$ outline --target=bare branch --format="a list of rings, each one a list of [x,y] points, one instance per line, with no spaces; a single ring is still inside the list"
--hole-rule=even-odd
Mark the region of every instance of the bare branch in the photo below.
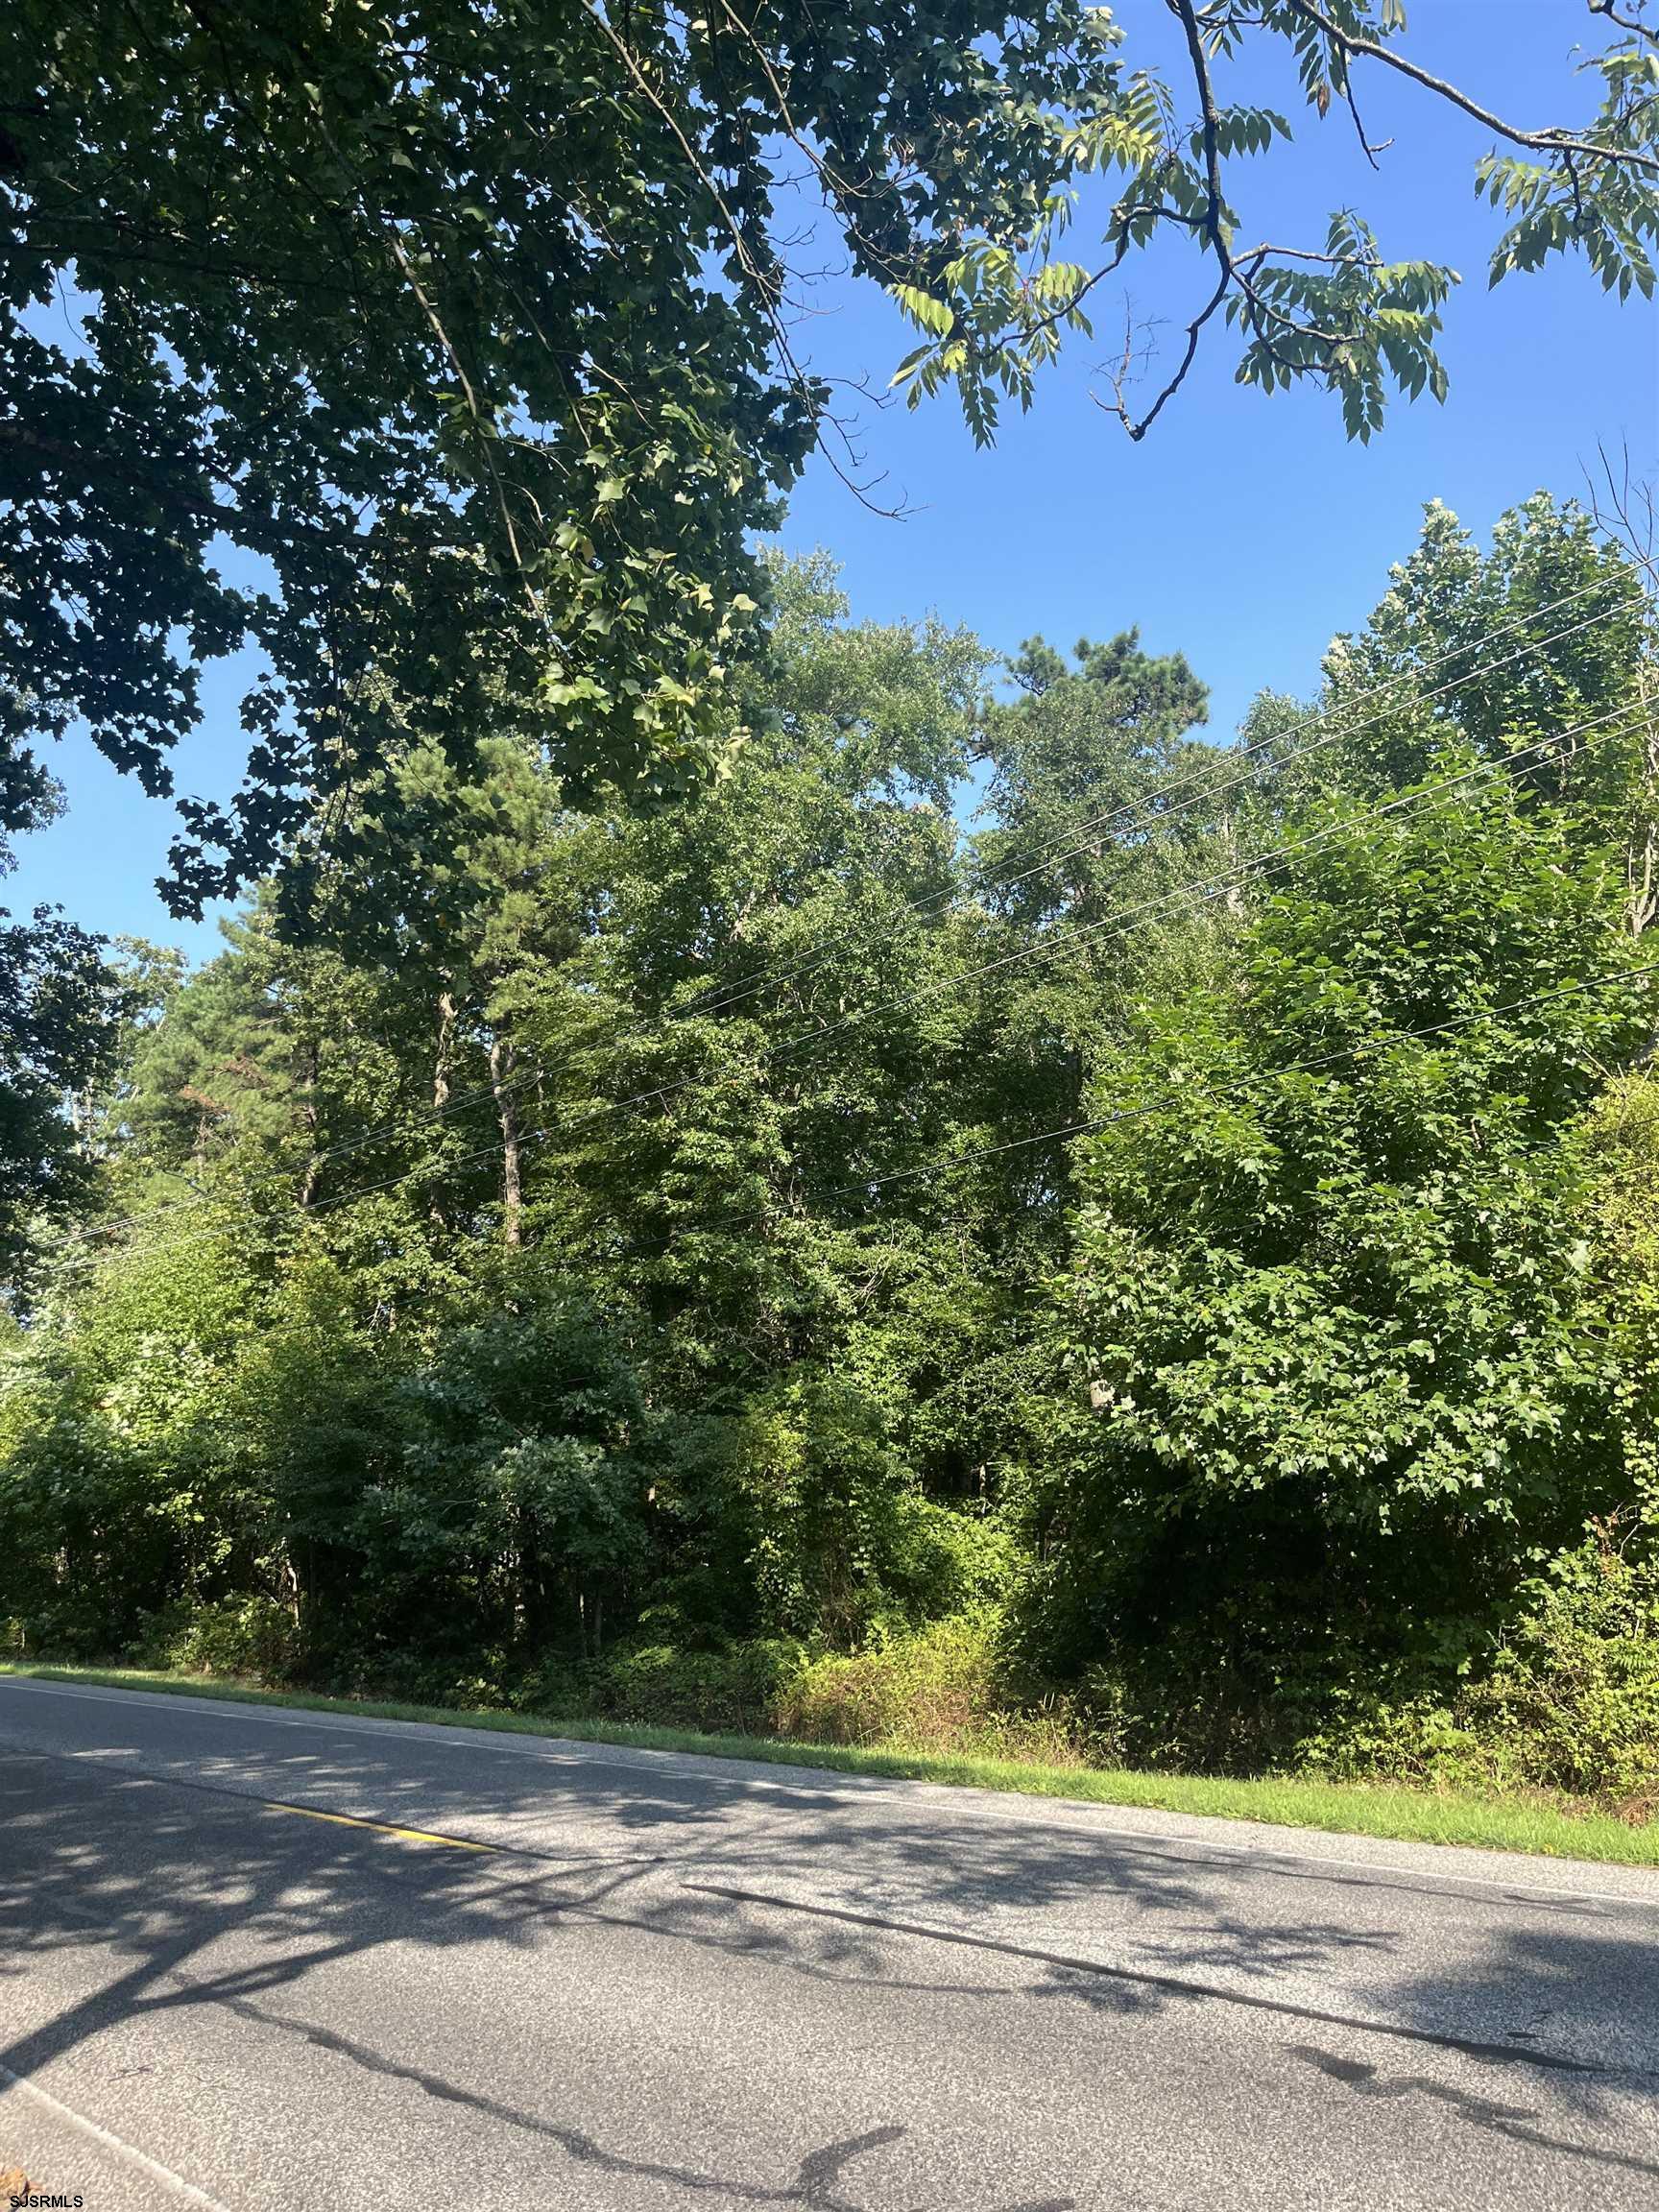
[[[1599,439],[1597,448],[1605,493],[1604,497],[1594,471],[1584,469],[1591,515],[1598,526],[1620,542],[1645,571],[1651,585],[1659,588],[1659,491],[1650,479],[1634,483],[1627,441],[1622,445],[1618,472],[1604,443]]]
[[[1650,44],[1659,45],[1659,31],[1637,17],[1621,14],[1612,0],[1588,0],[1590,12],[1603,16],[1620,28]]]
[[[778,280],[757,264],[732,208],[672,110],[651,84],[637,58],[610,23],[596,0],[583,0],[588,13],[616,53],[638,91],[665,124],[692,171],[716,206],[737,260],[764,312],[785,372],[814,423],[823,416],[796,358],[778,307]],[[850,476],[819,439],[819,449],[844,486],[872,512],[888,513],[869,498],[867,489]]]
[[[1512,144],[1541,153],[1574,155],[1617,166],[1629,166],[1659,177],[1659,158],[1632,149],[1613,147],[1556,129],[1529,132],[1507,122],[1450,82],[1433,74],[1394,48],[1344,30],[1310,0],[1287,0],[1293,11],[1321,31],[1346,59],[1359,54],[1377,60],[1449,102]]]
[[[1150,409],[1138,420],[1132,419],[1121,403],[1110,406],[1096,397],[1094,402],[1108,412],[1118,416],[1132,440],[1139,442],[1145,436],[1168,401],[1174,397],[1189,374],[1195,359],[1202,330],[1221,306],[1232,282],[1231,267],[1225,270],[1217,286],[1208,302],[1189,326],[1183,357],[1175,373],[1163,389]]]

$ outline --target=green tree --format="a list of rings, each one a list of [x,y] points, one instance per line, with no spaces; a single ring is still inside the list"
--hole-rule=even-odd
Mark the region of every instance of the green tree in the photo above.
[[[1321,1694],[1467,1665],[1535,1561],[1573,1542],[1586,1516],[1626,1497],[1617,1382],[1588,1258],[1586,1184],[1575,1136],[1604,1076],[1647,1048],[1659,1001],[1619,917],[1617,869],[1586,854],[1567,815],[1506,778],[1487,776],[1383,818],[1337,799],[1312,817],[1318,839],[1245,924],[1225,983],[1182,1003],[1148,1006],[1136,1046],[1103,1077],[1093,1102],[1102,1126],[1084,1145],[1085,1207],[1059,1310],[1093,1429],[1041,1504],[1049,1562],[1033,1595],[1034,1633],[1048,1655],[1074,1666],[1115,1654],[1142,1684],[1206,1685],[1205,1756],[1237,1752],[1230,1731],[1291,1730]]]
[[[396,1409],[401,1448],[362,1499],[355,1523],[366,1575],[400,1643],[445,1642],[463,1655],[482,1631],[492,1642],[538,1657],[558,1642],[599,1655],[609,1601],[613,1622],[646,1553],[646,1479],[636,1449],[643,1404],[618,1333],[547,1258],[528,1256],[484,1272],[472,1312],[445,1333],[436,1357],[402,1382]],[[409,1617],[436,1605],[450,1619],[431,1632]]]
[[[1072,665],[1041,639],[1030,639],[1010,664],[1015,695],[986,705],[977,746],[987,774],[966,889],[981,915],[971,957],[987,971],[974,995],[977,1068],[987,1120],[1037,1128],[1075,1119],[1089,1070],[1120,1031],[1127,996],[1146,986],[1161,961],[1179,966],[1206,937],[1206,915],[1182,887],[1239,856],[1223,800],[1213,788],[1228,781],[1223,756],[1194,734],[1208,716],[1208,693],[1182,655],[1149,656],[1132,630],[1103,643],[1078,642]],[[1005,1204],[1013,1214],[1031,1164],[1016,1155],[1010,1163]]]
[[[1418,543],[1359,634],[1334,640],[1326,657],[1321,713],[1335,723],[1335,740],[1322,746],[1299,785],[1380,792],[1421,778],[1449,727],[1490,758],[1533,737],[1561,737],[1533,767],[1534,781],[1581,807],[1596,798],[1612,813],[1631,807],[1646,787],[1649,766],[1645,750],[1601,743],[1606,722],[1617,709],[1643,707],[1643,672],[1654,659],[1654,613],[1639,572],[1577,505],[1539,493],[1501,518],[1484,554],[1443,503],[1430,503]]]
[[[769,564],[770,647],[738,676],[726,770],[696,801],[579,814],[533,745],[490,733],[465,771],[435,743],[380,763],[288,857],[200,976],[130,948],[115,1075],[93,1093],[84,1217],[37,1259],[30,1310],[0,1344],[0,1610],[37,1644],[276,1662],[360,1687],[623,1705],[678,1684],[676,1713],[757,1714],[801,1650],[866,1651],[949,1615],[1015,1603],[1025,1659],[1135,1721],[1140,1744],[1202,1759],[1257,1756],[1349,1701],[1452,1677],[1520,1637],[1539,1700],[1559,1652],[1639,1602],[1644,1566],[1610,1611],[1574,1612],[1584,1573],[1652,1507],[1656,1422],[1650,976],[1639,858],[1650,810],[1649,636],[1632,581],[1570,511],[1529,501],[1480,553],[1440,510],[1366,629],[1331,655],[1318,706],[1262,701],[1249,759],[1197,741],[1204,691],[1182,657],[1150,655],[1128,630],[1070,659],[1033,643],[1004,696],[977,641],[942,624],[854,624],[828,563]]]
[[[94,1184],[94,1100],[116,1064],[120,1025],[129,1009],[128,995],[96,939],[64,918],[60,910],[40,904],[26,918],[0,907],[0,1266],[17,1290],[32,1228],[47,1222],[60,1225],[87,1197]],[[14,837],[52,819],[60,799],[56,785],[36,760],[24,754],[0,768],[0,879],[15,867]]]
[[[0,1401],[0,1611],[22,1622],[26,1636],[94,1657],[119,1649],[138,1633],[145,1616],[174,1599],[210,1599],[252,1586],[257,1527],[222,1418],[239,1353],[253,1335],[263,1300],[257,1268],[235,1223],[222,1212],[195,1220],[193,1240],[183,1252],[132,1249],[103,1256],[92,1270],[72,1269],[73,1306],[58,1301],[37,1316],[22,1358],[12,1359]]]
[[[293,830],[413,741],[467,757],[481,735],[506,728],[547,756],[567,795],[666,791],[702,778],[731,733],[726,699],[762,596],[750,542],[817,440],[834,448],[830,391],[799,365],[790,340],[789,168],[805,165],[859,274],[893,290],[926,339],[900,373],[913,395],[952,380],[982,437],[1136,250],[1173,234],[1207,256],[1211,280],[1163,393],[1128,426],[1140,436],[1183,380],[1208,325],[1231,317],[1242,342],[1240,375],[1268,389],[1308,377],[1339,393],[1351,433],[1374,429],[1386,387],[1442,389],[1434,340],[1451,273],[1430,261],[1385,262],[1362,220],[1342,212],[1314,239],[1252,240],[1230,206],[1232,171],[1290,132],[1285,118],[1229,98],[1225,76],[1266,53],[1289,59],[1315,114],[1356,118],[1367,75],[1399,75],[1493,134],[1480,184],[1506,211],[1494,275],[1578,250],[1604,285],[1648,291],[1655,213],[1655,35],[1634,0],[1588,63],[1602,105],[1585,128],[1520,129],[1414,61],[1400,0],[1174,0],[1175,60],[1136,62],[1125,27],[1072,0],[1017,18],[999,5],[878,0],[832,15],[784,0],[694,15],[570,0],[422,0],[346,10],[316,0],[86,0],[67,20],[56,0],[16,0],[0,27],[0,752],[83,718],[112,761],[166,791],[169,746],[199,718],[201,664],[252,641],[260,666],[242,711],[252,744],[248,783],[233,806],[186,805],[170,893],[183,912],[267,868]],[[1094,267],[1053,257],[1077,180],[1100,170],[1121,178]]]

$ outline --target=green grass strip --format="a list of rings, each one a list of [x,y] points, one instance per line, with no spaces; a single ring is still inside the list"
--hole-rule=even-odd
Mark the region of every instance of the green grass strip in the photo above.
[[[242,1682],[130,1670],[0,1662],[0,1673],[303,1710],[604,1743],[941,1784],[1378,1838],[1636,1865],[1659,1865],[1659,1820],[1636,1826],[1597,1811],[1566,1811],[1547,1799],[1298,1777],[1238,1779],[1077,1767],[1055,1767],[892,1747],[845,1746],[594,1719],[339,1697],[253,1687]]]

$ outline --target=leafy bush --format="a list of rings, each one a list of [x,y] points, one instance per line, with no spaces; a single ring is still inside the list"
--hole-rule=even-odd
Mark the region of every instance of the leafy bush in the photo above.
[[[1094,1748],[1073,1706],[1067,1699],[1023,1704],[1010,1676],[1000,1613],[987,1609],[944,1621],[852,1656],[825,1655],[801,1670],[775,1705],[775,1726],[784,1734],[811,1742],[942,1750],[1053,1762],[1076,1760]]]
[[[694,1650],[667,1645],[641,1645],[619,1648],[586,1673],[587,1702],[602,1715],[642,1723],[700,1729],[717,1733],[765,1734],[774,1727],[788,1686],[804,1661],[803,1647],[787,1639],[767,1639],[741,1644],[723,1650]]]
[[[1448,1683],[1513,1619],[1536,1562],[1574,1543],[1587,1517],[1629,1501],[1625,1349],[1614,1341],[1588,1229],[1595,1184],[1576,1143],[1604,1066],[1641,1051],[1653,1024],[1652,989],[1616,918],[1602,864],[1573,821],[1503,781],[1470,785],[1455,805],[1396,811],[1383,826],[1340,800],[1311,813],[1316,848],[1247,922],[1223,979],[1177,1003],[1148,1005],[1126,1049],[1107,1062],[1091,1104],[1103,1125],[1079,1150],[1084,1205],[1053,1325],[1094,1429],[1046,1479],[1036,1503],[1045,1567],[1032,1582],[1024,1637],[1034,1662],[1072,1680],[1098,1661],[1190,1701],[1205,1725],[1173,1740],[1184,1756],[1274,1756],[1290,1731],[1378,1682]],[[1472,776],[1473,751],[1448,745],[1436,772]]]
[[[1558,1562],[1534,1609],[1504,1641],[1493,1672],[1462,1699],[1460,1717],[1476,1739],[1499,1747],[1506,1773],[1517,1781],[1659,1808],[1659,1557],[1651,1549],[1622,1551],[1615,1528],[1604,1525],[1578,1550]]]
[[[1521,1619],[1502,1637],[1488,1669],[1452,1697],[1360,1701],[1299,1743],[1288,1764],[1344,1779],[1383,1777],[1477,1789],[1539,1789],[1594,1798],[1642,1819],[1659,1808],[1659,1555],[1630,1523],[1596,1525],[1583,1544],[1556,1560]]]
[[[297,1634],[291,1615],[269,1597],[228,1598],[213,1603],[175,1603],[149,1617],[134,1643],[131,1655],[139,1666],[211,1675],[252,1677],[276,1684],[292,1678],[297,1656]]]
[[[1018,1540],[1002,1521],[973,1516],[911,1492],[898,1500],[891,1525],[884,1579],[900,1605],[900,1618],[906,1626],[917,1622],[949,1622],[950,1617],[996,1604],[1005,1597],[1017,1574],[1022,1556]]]

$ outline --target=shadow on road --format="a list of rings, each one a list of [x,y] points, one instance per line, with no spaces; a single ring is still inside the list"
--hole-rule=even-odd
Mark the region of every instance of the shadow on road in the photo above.
[[[1360,2099],[1425,2098],[1470,2126],[1647,2175],[1659,2167],[1612,2145],[1598,2153],[1553,2131],[1566,2114],[1595,2123],[1659,2083],[1659,1913],[1570,1898],[1463,1896],[1407,1875],[1254,1862],[1037,1819],[958,1818],[884,1794],[621,1765],[447,1753],[363,1733],[257,1750],[258,1788],[265,1796],[463,1838],[477,1834],[485,1760],[490,1839],[517,1839],[491,1854],[414,1842],[258,1801],[230,1787],[230,1754],[164,1779],[131,1771],[110,1728],[111,1756],[8,1750],[0,1759],[0,1987],[55,1949],[105,1944],[113,1965],[97,1990],[0,2048],[0,2067],[24,2078],[119,2022],[214,2005],[555,2144],[573,2161],[746,2202],[859,2212],[859,2177],[904,2130],[881,2126],[819,2146],[771,2185],[641,2158],[305,2019],[298,1985],[319,1967],[395,1944],[430,1949],[438,1978],[452,1947],[554,1945],[562,1928],[602,1922],[643,1943],[694,1946],[784,1975],[997,2008],[1037,2003],[1135,2025],[1175,2007],[1222,2006],[1281,2017],[1290,2066]],[[1425,2072],[1432,2051],[1492,2068],[1490,2089],[1456,2091]],[[1070,2197],[1005,2201],[996,2212],[1065,2212]],[[1363,2061],[1329,2045],[1357,2032],[1376,2037]],[[256,1961],[214,1965],[213,1952],[230,1937]],[[1448,1941],[1424,1940],[1424,1914],[1445,1926]],[[1622,2021],[1620,2049],[1604,2049],[1608,2017]]]

